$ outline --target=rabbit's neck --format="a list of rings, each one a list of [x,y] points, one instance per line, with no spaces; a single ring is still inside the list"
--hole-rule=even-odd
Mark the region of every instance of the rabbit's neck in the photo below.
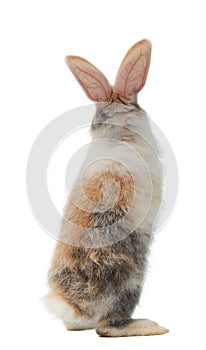
[[[157,149],[157,143],[151,129],[148,117],[144,111],[140,110],[135,113],[132,111],[129,113],[120,112],[122,113],[116,113],[110,117],[110,116],[103,120],[101,120],[101,115],[97,115],[92,124],[91,132],[92,132],[92,140],[105,139],[111,139],[139,145],[143,142],[142,140],[146,141],[152,148]]]

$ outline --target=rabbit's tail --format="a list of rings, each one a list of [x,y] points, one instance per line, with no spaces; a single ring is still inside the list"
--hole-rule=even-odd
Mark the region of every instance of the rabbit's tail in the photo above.
[[[55,315],[63,321],[67,330],[84,330],[91,329],[95,328],[96,322],[90,317],[81,312],[79,308],[71,303],[68,303],[70,302],[64,300],[60,295],[50,293],[41,300],[44,305],[48,311]]]

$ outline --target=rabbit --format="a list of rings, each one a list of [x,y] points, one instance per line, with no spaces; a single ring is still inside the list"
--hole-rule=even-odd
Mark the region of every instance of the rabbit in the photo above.
[[[75,56],[66,56],[66,63],[90,100],[96,103],[96,112],[91,125],[92,142],[102,142],[103,147],[94,147],[88,154],[88,160],[93,159],[91,155],[100,150],[105,157],[100,157],[99,162],[90,162],[91,167],[87,167],[81,180],[74,183],[71,193],[66,204],[58,241],[56,245],[48,274],[49,293],[44,299],[47,309],[62,320],[67,330],[80,330],[95,329],[97,334],[103,337],[113,337],[158,335],[168,333],[167,329],[148,319],[133,319],[132,314],[139,303],[148,264],[148,257],[153,237],[154,224],[158,217],[163,195],[163,171],[157,156],[158,143],[152,133],[147,114],[137,103],[137,95],[145,83],[150,63],[151,51],[151,44],[149,40],[143,39],[131,47],[121,63],[113,88],[109,83],[105,76],[93,65],[81,57]],[[118,161],[109,158],[111,153],[119,156]],[[139,159],[135,165],[135,157]],[[125,162],[130,167],[124,166]]]

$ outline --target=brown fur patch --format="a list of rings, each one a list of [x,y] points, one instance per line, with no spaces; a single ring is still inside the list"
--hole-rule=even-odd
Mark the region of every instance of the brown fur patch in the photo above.
[[[103,200],[103,184],[107,182],[105,181],[112,180],[114,181],[118,184],[120,189],[118,201],[118,202],[115,204],[121,206],[119,207],[127,208],[131,206],[132,201],[134,193],[134,183],[133,179],[129,173],[124,173],[124,176],[120,176],[118,173],[111,170],[100,174],[98,174],[91,179],[83,181],[83,189],[85,193],[89,200],[94,201],[99,201]],[[121,171],[121,166],[119,170]]]
[[[65,217],[66,219],[71,221],[74,225],[81,227],[86,228],[90,226],[90,212],[83,210],[77,207],[72,203],[70,199],[69,198],[65,209]]]
[[[82,227],[91,227],[90,212],[98,212],[98,208],[95,211],[96,203],[103,201],[104,191],[104,186],[107,181],[111,180],[115,182],[119,187],[119,197],[117,203],[114,205],[121,207],[126,212],[131,206],[133,202],[134,192],[134,183],[133,179],[129,173],[125,173],[124,176],[120,176],[116,171],[108,171],[96,175],[89,179],[84,179],[82,183],[82,189],[78,189],[74,187],[74,194],[71,196],[77,195],[80,208],[76,206],[73,204],[72,200],[68,199],[65,209],[64,214],[65,219],[69,220],[75,225]],[[88,210],[82,210],[81,208],[85,208]],[[110,200],[107,197],[106,200]]]

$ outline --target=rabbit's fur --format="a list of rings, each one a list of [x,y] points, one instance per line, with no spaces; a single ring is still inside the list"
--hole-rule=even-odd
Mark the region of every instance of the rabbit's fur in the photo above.
[[[132,47],[123,61],[116,79],[115,85],[112,89],[107,80],[99,70],[87,61],[75,56],[69,56],[66,60],[70,68],[82,86],[89,98],[98,103],[95,115],[91,127],[92,141],[104,140],[104,159],[94,163],[84,174],[81,184],[79,180],[74,184],[71,195],[66,204],[59,240],[56,246],[48,278],[50,292],[45,300],[49,310],[61,318],[69,330],[75,330],[95,328],[97,333],[103,336],[153,335],[167,333],[166,329],[149,320],[132,320],[131,316],[140,298],[147,265],[147,259],[153,236],[152,231],[162,201],[162,181],[163,177],[160,163],[157,159],[157,146],[145,111],[140,108],[135,99],[136,95],[144,85],[149,66],[151,46],[149,41],[143,40]],[[111,140],[118,141],[118,162],[110,158],[111,148],[113,156],[115,151]],[[136,165],[131,150],[137,152],[137,156],[145,162],[148,174],[142,164]],[[87,161],[99,152],[100,148],[92,146],[87,155]],[[78,203],[78,208],[73,201],[72,196]],[[116,192],[119,196],[114,200]],[[82,195],[81,185],[85,196]]]

